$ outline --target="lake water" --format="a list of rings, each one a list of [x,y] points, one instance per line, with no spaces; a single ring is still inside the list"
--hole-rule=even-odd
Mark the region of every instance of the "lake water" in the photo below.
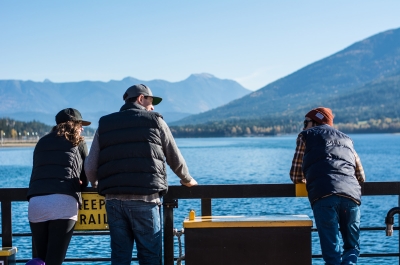
[[[239,184],[290,183],[289,172],[295,147],[295,135],[259,138],[210,138],[176,139],[178,145],[187,162],[192,176],[201,184]],[[366,134],[364,135],[350,135],[354,141],[355,148],[361,159],[366,173],[367,181],[398,181],[400,176],[400,134]],[[213,200],[212,207],[213,215],[236,215],[259,216],[273,214],[306,214],[313,220],[312,212],[307,198],[268,198],[264,199],[225,199]],[[0,187],[28,187],[32,166],[33,148],[0,148]],[[389,209],[398,205],[398,196],[371,196],[363,198],[361,209],[361,227],[383,227],[386,214]],[[110,253],[108,236],[88,237],[75,236],[72,240],[66,257],[109,257]],[[363,231],[361,235],[361,253],[386,252],[394,253],[398,251],[398,231],[391,237],[386,237],[383,231]],[[30,233],[27,217],[27,202],[17,202],[12,204],[13,210],[13,233]],[[180,200],[178,209],[174,211],[175,228],[182,229],[182,222],[192,208],[201,213],[199,200]],[[15,237],[12,244],[20,249],[16,258],[31,258],[31,238]],[[398,258],[360,258],[359,264],[398,264]],[[313,232],[313,254],[321,254],[317,234]],[[168,175],[169,185],[179,185],[179,179],[169,170]],[[323,264],[322,259],[314,259],[312,264]],[[109,264],[104,262],[90,264]],[[178,248],[176,244],[176,257],[178,252]]]

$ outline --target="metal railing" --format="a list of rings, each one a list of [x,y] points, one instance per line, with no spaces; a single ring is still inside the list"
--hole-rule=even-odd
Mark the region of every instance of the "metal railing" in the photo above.
[[[163,199],[163,210],[164,248],[163,253],[164,265],[173,265],[176,259],[174,256],[174,237],[173,233],[174,225],[174,208],[177,208],[179,199],[201,199],[201,215],[206,216],[212,215],[212,199],[252,198],[296,197],[295,185],[291,184],[245,184],[243,185],[201,185],[190,188],[191,189],[181,186],[170,186],[168,192]],[[13,236],[30,236],[30,233],[20,234],[12,234],[12,202],[26,201],[27,188],[4,188],[0,190],[2,234],[2,247],[7,247],[12,246],[12,240]],[[398,195],[400,204],[400,182],[367,182],[362,184],[362,192],[363,196],[375,196]],[[399,265],[400,263],[400,232],[399,234],[399,252],[395,253],[375,253],[361,254],[361,257],[399,257]],[[89,258],[71,258],[64,260],[67,262],[81,262],[110,261],[110,257],[98,258]],[[74,236],[99,235],[108,235],[108,232],[74,232]],[[386,227],[364,227],[360,230],[373,231],[379,230],[383,231]],[[86,188],[84,192],[95,192],[96,190],[92,188]],[[320,258],[322,255],[312,255],[313,258]],[[17,260],[17,262],[25,262],[25,260]],[[132,260],[137,260],[137,258],[132,258]],[[394,229],[399,230],[396,226]],[[315,232],[317,230],[311,229]]]
[[[177,208],[179,199],[201,199],[201,216],[212,216],[212,211],[211,207],[213,199],[246,198],[262,198],[285,197],[296,197],[295,185],[291,184],[255,184],[251,185],[202,185],[190,188],[174,186],[170,188],[163,200],[164,236],[164,265],[174,265],[174,258],[173,213],[174,208]],[[367,182],[362,184],[362,192],[363,196],[392,195],[400,195],[400,182]],[[400,263],[400,232],[399,234],[399,252],[395,253],[375,253],[361,254],[361,257],[399,257],[399,265]],[[360,229],[369,231],[380,230],[384,231],[385,227],[365,227]],[[312,258],[321,258],[321,255],[312,255]],[[381,220],[384,222],[384,215]],[[400,205],[400,196],[398,204]],[[317,229],[311,229],[315,232]],[[398,226],[395,230],[399,230]]]

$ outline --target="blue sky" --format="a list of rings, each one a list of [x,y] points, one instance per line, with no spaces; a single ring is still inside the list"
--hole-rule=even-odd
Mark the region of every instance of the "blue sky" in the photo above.
[[[330,55],[356,42],[383,31],[400,27],[400,0],[371,1],[367,0],[340,0],[330,1],[304,0],[300,1],[232,0],[171,0],[111,1],[93,0],[43,1],[0,0],[0,79],[11,79],[41,81],[47,78],[54,82],[72,82],[85,80],[98,81],[120,80],[128,76],[143,80],[163,79],[172,82],[184,80],[192,73],[209,73],[219,78],[236,80],[246,88],[256,90],[307,65]]]

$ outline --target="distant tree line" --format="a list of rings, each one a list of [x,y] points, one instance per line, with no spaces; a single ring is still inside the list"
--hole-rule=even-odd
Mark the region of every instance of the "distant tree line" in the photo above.
[[[0,137],[6,138],[19,139],[26,139],[39,138],[45,135],[51,131],[52,127],[43,123],[34,120],[29,122],[17,121],[13,119],[7,118],[0,118]],[[89,127],[85,127],[82,133],[83,136],[93,136],[95,130]]]
[[[266,121],[259,119],[247,120],[240,119],[236,120],[232,120],[218,121],[195,125],[175,126],[170,127],[172,134],[176,137],[226,137],[249,136],[265,136],[283,134],[289,134],[298,132],[299,128],[299,124],[295,123],[294,121],[285,119],[281,120],[272,120]]]
[[[267,121],[257,120],[237,120],[235,121],[231,121],[215,122],[197,125],[175,126],[170,127],[172,134],[176,137],[231,137],[254,136],[270,136],[282,134],[297,134],[302,130],[303,126],[302,121],[284,120]],[[365,121],[342,123],[338,123],[333,126],[346,133],[396,133],[400,132],[400,118],[384,118],[382,119],[370,119]]]
[[[196,125],[176,126],[169,127],[174,137],[188,138],[193,137],[232,137],[255,136],[271,136],[283,134],[296,134],[300,132],[303,126],[302,121],[284,118],[280,119],[266,120],[261,119],[247,120],[234,120],[214,122]],[[43,123],[36,121],[27,122],[17,121],[7,118],[0,118],[0,133],[3,138],[23,139],[32,138],[39,138],[51,131],[52,127]],[[346,133],[400,133],[400,118],[382,118],[378,119],[370,119],[365,121],[351,122],[343,122],[335,123],[335,127]],[[82,136],[93,136],[96,130],[90,127],[85,127]]]
[[[335,125],[338,129],[344,132],[349,133],[400,133],[400,118],[383,118],[381,119],[370,119],[366,121],[362,121],[355,123],[339,123]]]

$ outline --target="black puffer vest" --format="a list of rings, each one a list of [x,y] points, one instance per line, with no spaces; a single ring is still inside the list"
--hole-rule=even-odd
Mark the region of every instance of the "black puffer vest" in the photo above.
[[[121,111],[102,117],[99,121],[99,128],[98,128],[100,148],[98,175],[98,185],[99,193],[103,195],[108,194],[124,194],[147,195],[153,194],[159,192],[162,196],[167,190],[167,178],[158,120],[161,115],[155,112],[140,109],[132,103],[128,103],[121,107]]]
[[[328,125],[320,125],[304,131],[301,133],[305,141],[306,145],[302,168],[307,181],[306,185],[309,199],[311,203],[324,196],[332,194],[342,195],[353,198],[361,204],[361,188],[355,176],[355,153],[352,140],[348,136]]]
[[[78,146],[74,147],[71,142],[62,137],[56,135],[56,132],[51,132],[39,140],[34,151],[33,162],[33,166],[27,198],[29,199],[34,196],[48,195],[53,194],[64,194],[72,196],[81,204],[82,200],[81,198],[79,178],[83,167],[83,160],[79,151]]]

